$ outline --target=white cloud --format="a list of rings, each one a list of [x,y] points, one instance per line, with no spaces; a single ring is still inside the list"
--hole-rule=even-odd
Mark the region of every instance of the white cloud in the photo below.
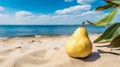
[[[14,15],[6,14],[0,14],[0,22],[1,20],[0,24],[59,24],[57,25],[62,24],[80,24],[87,19],[92,20],[90,21],[95,21],[95,20],[100,18],[104,16],[105,13],[101,12],[89,11],[85,11],[87,12],[83,12],[78,14],[77,13],[73,14],[56,14],[52,15],[54,14],[49,15],[51,14],[47,15],[49,14],[44,14],[36,15],[31,13],[26,16],[25,14],[25,16],[23,15],[21,16],[21,13],[20,14],[20,15],[18,13],[17,11]],[[18,11],[20,12],[22,11]],[[18,16],[19,16],[20,16],[19,18]],[[16,15],[17,13],[17,16]]]
[[[77,3],[82,4],[90,4],[96,1],[97,0],[77,0]]]
[[[117,13],[118,14],[120,14],[120,8]]]
[[[91,5],[76,5],[78,6],[74,6],[67,8],[66,8],[62,10],[58,10],[54,13],[59,14],[65,14],[74,12],[78,12],[86,10],[89,10],[91,7]]]
[[[33,14],[31,12],[25,11],[18,11],[17,13],[16,11],[16,15],[15,13],[16,17],[22,17],[31,16]]]
[[[59,24],[57,25],[64,24],[80,24],[84,21],[88,19],[89,20],[93,22],[98,20],[102,18],[107,14],[109,13],[105,13],[102,11],[91,11],[88,9],[81,8],[83,9],[78,8],[80,9],[78,10],[76,7],[76,9],[70,8],[68,8],[72,11],[69,13],[70,12],[62,14],[61,13],[59,14],[60,13],[56,14],[34,14],[30,12],[26,11],[18,11],[13,13],[15,14],[3,13],[4,14],[0,13],[0,24],[8,24],[6,25],[11,24],[24,24],[22,25],[29,24],[33,24],[37,25],[42,24],[40,25],[45,24]],[[118,13],[114,21],[114,22],[119,21],[120,21],[119,19],[120,15],[119,10]],[[81,10],[80,11],[82,12],[76,13],[76,11],[78,11]],[[86,11],[83,11],[84,10]]]
[[[74,0],[65,0],[65,2],[72,2]]]
[[[0,24],[5,24],[14,23],[16,22],[12,20],[16,20],[14,16],[7,14],[0,14]],[[13,19],[13,17],[14,17],[14,18]]]
[[[101,19],[106,15],[108,14],[100,11],[87,11],[80,14],[82,15],[80,16],[84,17],[84,20],[89,20],[93,21],[93,22]],[[93,20],[93,18],[94,18],[94,19]]]
[[[120,24],[120,18],[119,20],[120,16],[120,9],[119,9],[113,21],[114,22],[119,22]]]
[[[4,11],[4,8],[0,6],[0,11]]]
[[[102,12],[98,11],[87,11],[80,14],[83,16],[88,15],[96,15]]]

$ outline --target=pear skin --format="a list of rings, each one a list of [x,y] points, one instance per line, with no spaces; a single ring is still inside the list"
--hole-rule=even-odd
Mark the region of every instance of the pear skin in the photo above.
[[[65,49],[68,55],[72,57],[80,58],[84,58],[90,55],[90,54],[92,50],[92,44],[88,36],[88,34],[86,28],[84,26],[84,21],[82,25],[82,26],[76,29],[72,36],[69,38],[65,46]]]

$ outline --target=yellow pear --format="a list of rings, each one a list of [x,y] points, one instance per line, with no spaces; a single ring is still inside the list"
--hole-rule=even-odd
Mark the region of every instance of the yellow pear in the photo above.
[[[84,26],[84,22],[83,22],[81,27],[77,28],[73,34],[68,40],[65,46],[65,49],[68,55],[72,57],[80,58],[84,58],[90,55],[90,54],[92,50],[92,44],[88,36],[88,34],[86,28]]]

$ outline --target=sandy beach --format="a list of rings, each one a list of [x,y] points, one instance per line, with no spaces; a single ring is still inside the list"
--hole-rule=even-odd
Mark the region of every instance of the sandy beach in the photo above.
[[[1,39],[0,42],[0,67],[119,67],[120,65],[120,48],[115,48],[111,50],[111,49],[107,47],[109,44],[110,43],[98,44],[93,44],[93,50],[90,56],[84,59],[80,59],[72,58],[67,55],[65,50],[64,47],[68,38],[71,36],[69,35],[58,35],[53,36],[49,36],[33,37],[23,37],[15,38]],[[89,36],[92,42],[100,35],[96,34],[90,34]]]

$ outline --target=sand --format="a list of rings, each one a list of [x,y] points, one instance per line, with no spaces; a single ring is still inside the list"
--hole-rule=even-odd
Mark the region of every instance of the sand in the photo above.
[[[0,42],[0,67],[120,67],[120,48],[115,48],[111,50],[111,49],[106,46],[110,44],[109,43],[99,44],[93,44],[93,50],[90,56],[84,59],[80,59],[72,58],[67,55],[65,51],[64,46],[67,40],[70,36],[68,35],[61,35],[57,36],[51,36],[33,37],[23,37],[15,38],[1,39]],[[92,42],[100,35],[95,34],[93,35],[94,34],[90,35],[89,36]]]

